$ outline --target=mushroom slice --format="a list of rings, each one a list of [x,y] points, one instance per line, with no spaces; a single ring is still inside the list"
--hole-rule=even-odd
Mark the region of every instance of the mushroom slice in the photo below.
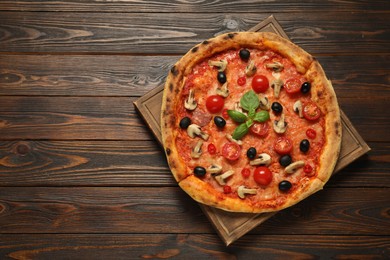
[[[259,97],[260,106],[259,104],[260,109],[265,110],[269,110],[270,108],[270,103],[268,99],[268,98],[263,95],[259,94],[261,95],[257,96]]]
[[[247,76],[252,76],[256,73],[257,69],[253,60],[251,60],[247,66],[245,70],[246,77]]]
[[[219,165],[214,164],[210,166],[207,170],[208,173],[213,174],[220,174],[222,171],[222,167]]]
[[[244,199],[247,194],[256,194],[257,192],[257,190],[255,189],[251,189],[244,187],[246,186],[241,185],[241,187],[240,185],[237,191],[238,195],[241,199]]]
[[[199,158],[201,156],[202,152],[201,148],[203,144],[203,141],[202,140],[198,140],[197,144],[194,146],[191,152],[191,157],[194,158]]]
[[[267,69],[271,69],[275,72],[281,72],[284,68],[284,67],[280,62],[274,61],[275,62],[268,63],[265,65]]]
[[[230,170],[220,175],[215,176],[215,178],[219,185],[224,186],[222,185],[226,185],[226,179],[233,175],[234,173],[234,171],[232,170]]]
[[[282,114],[279,120],[275,120],[273,126],[274,131],[279,134],[283,134],[287,129],[287,122],[285,122],[285,119],[284,114]]]
[[[234,142],[241,146],[243,143],[241,140],[237,140],[232,137],[232,135],[228,134],[226,134],[226,137],[229,141]]]
[[[208,66],[214,66],[218,68],[218,71],[223,72],[225,70],[228,63],[226,60],[222,60],[216,61],[209,60],[208,64],[210,65]]]
[[[217,88],[216,93],[221,96],[225,98],[228,97],[229,93],[229,90],[227,86],[229,84],[226,82],[220,87],[222,88]]]
[[[190,124],[187,129],[187,133],[191,138],[195,138],[195,136],[200,136],[203,140],[207,141],[209,137],[209,135],[201,130],[200,126],[199,126],[195,124]]]
[[[234,106],[234,110],[235,110],[239,112],[244,113],[244,112],[241,106],[240,102],[235,102]]]
[[[184,101],[184,105],[186,109],[190,110],[194,110],[197,106],[197,102],[195,100],[194,95],[194,91],[192,89],[189,91],[189,95],[188,98]]]
[[[271,84],[271,86],[274,90],[274,95],[277,99],[279,97],[280,91],[283,85],[283,81],[281,79],[278,79],[274,80]]]
[[[302,168],[305,164],[305,162],[303,161],[297,161],[289,165],[285,168],[285,172],[289,174],[291,174],[295,172],[300,168]]]
[[[304,117],[303,116],[302,109],[302,102],[299,100],[295,102],[293,106],[293,110],[298,113],[300,118]]]
[[[259,154],[257,158],[253,160],[250,161],[250,165],[254,166],[257,165],[263,165],[268,166],[271,162],[271,156],[269,154],[265,153],[260,153],[262,154]]]

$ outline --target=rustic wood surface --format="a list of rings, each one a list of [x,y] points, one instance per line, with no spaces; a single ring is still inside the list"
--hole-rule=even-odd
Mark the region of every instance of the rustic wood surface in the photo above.
[[[390,254],[390,121],[388,104],[390,96],[390,5],[388,1],[303,1],[298,3],[287,1],[104,1],[85,0],[48,1],[0,1],[0,259],[130,259],[139,258],[216,259],[331,259],[387,259]],[[224,245],[198,205],[179,188],[171,177],[162,150],[134,108],[133,101],[163,83],[170,66],[194,44],[223,32],[248,29],[272,14],[275,16],[291,39],[318,58],[332,81],[342,109],[372,150],[334,176],[322,191],[293,207],[281,212],[228,247]]]

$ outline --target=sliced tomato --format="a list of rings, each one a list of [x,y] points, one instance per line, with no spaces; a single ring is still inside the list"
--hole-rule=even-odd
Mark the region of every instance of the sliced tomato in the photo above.
[[[319,108],[316,104],[312,102],[307,102],[309,103],[304,104],[303,111],[303,116],[308,120],[312,121],[316,120],[320,117],[321,113],[320,109]]]
[[[296,78],[290,78],[285,82],[283,86],[286,91],[288,94],[292,94],[300,92],[301,86],[301,82]]]
[[[269,126],[268,122],[264,122],[260,123],[259,122],[255,122],[251,127],[250,129],[251,133],[252,133],[257,136],[262,137],[266,137],[268,135],[269,131]]]
[[[269,81],[267,77],[263,75],[255,75],[252,79],[252,89],[257,93],[262,93],[266,91],[269,87]]]
[[[258,166],[254,171],[254,172],[253,176],[256,183],[263,186],[266,186],[270,184],[272,180],[272,173],[269,169],[268,167],[262,166]]]
[[[223,109],[224,105],[224,101],[223,97],[222,97],[218,95],[212,95],[208,97],[206,101],[206,106],[209,112],[212,113],[217,113],[221,111]]]
[[[241,173],[244,178],[248,178],[250,176],[250,172],[251,173],[249,168],[243,168],[241,172]]]
[[[241,149],[239,145],[237,143],[233,142],[228,142],[226,143],[225,143],[222,149],[222,155],[227,159],[231,161],[234,161],[238,159],[241,153]]]
[[[207,147],[209,154],[214,155],[216,152],[216,146],[212,143],[208,144],[208,147]]]
[[[226,108],[225,107],[222,111],[222,117],[225,119],[229,119],[230,118],[228,114],[228,109]]]
[[[227,194],[231,193],[232,191],[232,190],[231,186],[227,185],[224,185],[223,188],[224,193]]]
[[[286,137],[280,137],[275,141],[274,146],[274,148],[276,152],[280,155],[282,155],[289,154],[291,151],[293,147],[293,143],[292,140]]]
[[[237,83],[240,87],[241,86],[245,85],[246,81],[246,76],[241,76],[243,77],[239,77],[237,81]]]
[[[308,128],[306,132],[307,137],[311,139],[315,139],[316,137],[316,131],[314,129],[310,128]]]

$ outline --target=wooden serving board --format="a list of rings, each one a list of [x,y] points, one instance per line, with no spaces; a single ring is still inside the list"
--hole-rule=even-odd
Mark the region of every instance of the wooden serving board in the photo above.
[[[249,213],[240,213],[228,212],[201,204],[200,205],[203,211],[211,222],[226,245],[229,245],[245,234],[271,217],[278,212],[257,214]],[[370,149],[358,133],[344,113],[341,110],[341,116],[343,131],[340,156],[334,171],[336,173],[349,164],[370,150]],[[160,143],[161,145],[160,114],[164,85],[161,85],[143,96],[133,103],[145,121],[147,125]],[[288,39],[288,37],[274,17],[270,17],[249,30],[250,31],[261,31],[274,32]]]

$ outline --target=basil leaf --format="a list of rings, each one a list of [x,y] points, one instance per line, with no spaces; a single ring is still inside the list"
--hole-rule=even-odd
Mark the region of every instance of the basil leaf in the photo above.
[[[255,116],[256,112],[255,110],[251,110],[249,111],[248,112],[248,117],[253,118]]]
[[[238,111],[234,110],[228,110],[227,112],[231,119],[232,118],[235,122],[240,123],[242,123],[246,121],[247,120],[247,116],[244,114]]]
[[[248,133],[249,128],[248,127],[246,124],[247,123],[243,123],[239,125],[234,131],[232,135],[233,139],[238,140],[239,140]]]
[[[253,124],[254,122],[253,121],[250,117],[245,123],[249,129]]]
[[[241,97],[240,102],[241,107],[245,109],[247,111],[254,111],[259,107],[260,103],[258,96],[257,96],[253,90],[250,90]]]
[[[266,111],[261,111],[257,113],[256,113],[253,119],[255,121],[260,122],[264,122],[268,120],[269,120],[270,117],[268,112]]]

